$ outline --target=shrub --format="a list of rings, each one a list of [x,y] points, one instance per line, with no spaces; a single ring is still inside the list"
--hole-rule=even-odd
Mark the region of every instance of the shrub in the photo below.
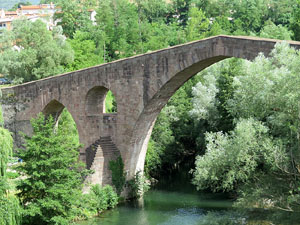
[[[94,199],[94,206],[98,213],[98,214],[107,209],[113,208],[117,205],[118,201],[118,196],[116,192],[114,191],[112,187],[108,185],[104,187],[100,187],[100,186],[101,185],[97,184],[91,187],[91,199]]]
[[[138,171],[135,176],[132,180],[128,181],[128,185],[130,189],[129,196],[131,198],[136,199],[140,198],[143,194],[149,190],[150,186],[149,181],[148,183],[145,177],[141,172],[142,171]]]

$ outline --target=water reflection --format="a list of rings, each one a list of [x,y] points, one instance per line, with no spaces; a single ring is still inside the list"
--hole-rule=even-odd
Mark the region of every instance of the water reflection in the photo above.
[[[190,175],[186,170],[182,170],[177,173],[162,179],[158,185],[145,194],[144,198],[138,201],[125,203],[112,210],[103,213],[100,218],[96,218],[91,220],[78,223],[80,225],[196,225],[204,221],[205,215],[209,212],[219,212],[214,215],[214,219],[220,219],[224,218],[224,213],[232,209],[232,201],[226,195],[218,193],[200,192],[196,191],[195,187],[189,183]],[[239,224],[256,225],[300,225],[300,213],[277,212],[273,212],[269,210],[251,210],[242,215],[236,214],[242,222]],[[230,214],[225,216],[231,220],[234,218]],[[234,209],[231,213],[235,214]],[[247,223],[245,219],[247,217]]]
[[[164,179],[157,187],[145,194],[144,198],[139,201],[126,203],[119,206],[115,209],[103,213],[100,218],[97,218],[92,220],[79,223],[81,225],[160,225],[196,225],[207,211],[214,210],[225,210],[231,207],[232,203],[227,197],[221,194],[201,193],[197,192],[187,179],[188,173],[183,173],[179,174],[176,174],[176,180],[173,176],[168,179]]]

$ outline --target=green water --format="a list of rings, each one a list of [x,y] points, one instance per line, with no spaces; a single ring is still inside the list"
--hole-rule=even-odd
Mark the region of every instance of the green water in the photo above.
[[[145,194],[144,198],[139,201],[123,203],[116,208],[102,213],[100,217],[78,223],[78,225],[197,225],[209,211],[220,212],[215,216],[222,217],[228,211],[235,211],[232,207],[232,201],[226,195],[206,192],[197,192],[194,186],[190,184],[190,178],[188,172],[181,171],[161,180],[155,187]],[[247,217],[247,221],[242,225],[300,225],[300,213],[290,213],[282,212],[275,214],[267,210],[255,211],[251,210],[241,217],[243,218]]]
[[[173,175],[172,177],[163,179],[160,183],[145,194],[144,198],[139,201],[133,202],[128,202],[120,205],[116,208],[103,213],[99,218],[97,218],[79,223],[81,225],[161,225],[190,225],[197,224],[206,213],[211,210],[226,210],[231,208],[232,202],[222,194],[200,193],[195,190],[194,186],[189,183],[188,173],[181,173]]]

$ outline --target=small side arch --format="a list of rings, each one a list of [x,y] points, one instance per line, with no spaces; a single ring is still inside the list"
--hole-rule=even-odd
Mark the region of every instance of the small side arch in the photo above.
[[[98,116],[106,113],[106,99],[108,95],[113,98],[115,98],[111,96],[114,96],[110,90],[102,86],[96,86],[91,89],[88,92],[86,96],[85,103],[85,109],[87,116]]]

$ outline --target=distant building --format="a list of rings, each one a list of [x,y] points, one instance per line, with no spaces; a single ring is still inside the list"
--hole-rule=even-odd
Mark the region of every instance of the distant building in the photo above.
[[[0,12],[0,32],[5,29],[9,30],[13,29],[11,25],[12,21],[19,18],[24,17],[31,21],[35,21],[38,19],[42,20],[47,26],[47,27],[50,31],[55,25],[56,27],[56,22],[53,17],[55,13],[55,12],[59,10],[59,8],[57,7],[52,3],[48,4],[44,4],[36,5],[25,6],[21,5],[21,7],[15,11],[4,11],[3,8]]]
[[[12,29],[12,21],[19,18],[24,17],[33,22],[39,19],[43,21],[47,26],[48,30],[52,30],[57,24],[57,22],[61,22],[58,20],[54,20],[54,14],[58,12],[62,13],[60,8],[55,6],[55,4],[51,3],[50,4],[46,4],[34,5],[25,6],[21,5],[21,7],[15,11],[8,11],[0,10],[0,32],[5,29],[10,30]],[[90,20],[94,23],[92,24],[96,25],[96,11],[92,9],[90,9],[89,11],[88,9]]]
[[[43,14],[54,15],[55,11],[56,13],[56,8],[54,4],[52,3],[48,4],[35,5],[23,6],[22,4],[19,10],[19,11],[21,15],[36,15]]]

